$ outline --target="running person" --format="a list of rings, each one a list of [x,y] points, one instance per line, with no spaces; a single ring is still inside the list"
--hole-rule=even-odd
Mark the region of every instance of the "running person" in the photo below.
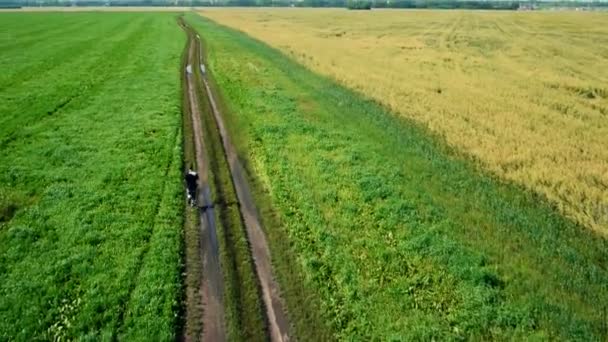
[[[188,203],[192,206],[196,206],[196,196],[197,186],[198,174],[190,168],[189,169],[185,176],[185,179],[187,187],[187,195]]]

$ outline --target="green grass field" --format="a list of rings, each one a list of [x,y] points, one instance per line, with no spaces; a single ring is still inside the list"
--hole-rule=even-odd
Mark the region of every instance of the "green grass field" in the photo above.
[[[302,340],[342,339],[347,340],[520,340],[602,340],[607,337],[606,312],[608,301],[608,242],[563,217],[545,199],[487,175],[477,165],[451,150],[442,140],[415,123],[395,117],[378,104],[313,73],[273,49],[238,32],[192,14],[186,18],[202,34],[208,48],[209,65],[228,111],[233,137],[238,140],[242,155],[255,181],[276,268],[296,334]]]
[[[179,62],[185,39],[172,14],[110,13],[1,13],[0,18],[0,162],[0,340],[61,340],[77,338],[83,340],[173,340],[176,336],[181,295],[180,262],[183,201],[181,179],[182,166]]]

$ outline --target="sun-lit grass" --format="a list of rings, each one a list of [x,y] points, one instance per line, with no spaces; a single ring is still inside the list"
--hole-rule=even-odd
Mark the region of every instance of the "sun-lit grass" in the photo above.
[[[202,11],[204,16],[243,31],[276,47],[309,67],[373,98],[400,114],[424,123],[458,149],[475,157],[487,168],[506,179],[513,180],[545,195],[566,214],[602,234],[608,233],[608,28],[608,13],[543,13],[378,10],[363,12],[341,10],[231,9]]]
[[[123,340],[134,341],[175,340],[181,296],[180,255],[183,201],[182,197],[179,60],[185,39],[172,14],[38,13],[0,14],[0,163],[0,341]]]

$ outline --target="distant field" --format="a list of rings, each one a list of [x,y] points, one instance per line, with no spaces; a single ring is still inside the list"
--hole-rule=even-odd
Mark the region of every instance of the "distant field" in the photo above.
[[[224,102],[227,121],[256,186],[256,195],[273,253],[273,261],[296,337],[301,341],[356,340],[448,341],[455,340],[564,340],[599,341],[608,335],[606,320],[608,298],[607,240],[565,218],[539,195],[501,181],[453,151],[418,123],[400,118],[375,103],[302,66],[259,41],[191,13],[185,18],[197,29],[205,43],[209,71]],[[305,35],[282,27],[294,44]],[[350,69],[366,68],[370,62],[361,58]],[[297,16],[312,16],[310,11],[283,11]],[[329,53],[327,48],[307,51],[309,55]],[[335,12],[316,11],[321,18]]]
[[[167,14],[66,13],[1,13],[0,18],[0,163],[0,340],[143,340],[175,340],[181,287],[180,260],[182,216],[180,91],[179,66],[185,38],[175,21],[175,16]]]
[[[424,123],[458,149],[480,160],[485,167],[504,178],[515,181],[548,197],[563,213],[601,234],[608,234],[608,40],[608,13],[516,13],[445,11],[414,11],[380,10],[359,12],[343,10],[239,9],[235,10],[206,10],[201,12],[204,16],[247,33],[283,51],[309,67],[375,99],[402,115]]]

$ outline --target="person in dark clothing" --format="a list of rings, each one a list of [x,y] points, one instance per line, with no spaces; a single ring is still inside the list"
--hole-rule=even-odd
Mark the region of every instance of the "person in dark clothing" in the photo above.
[[[186,174],[185,177],[187,188],[187,193],[188,203],[192,206],[196,206],[196,194],[197,188],[198,174],[190,168]]]

